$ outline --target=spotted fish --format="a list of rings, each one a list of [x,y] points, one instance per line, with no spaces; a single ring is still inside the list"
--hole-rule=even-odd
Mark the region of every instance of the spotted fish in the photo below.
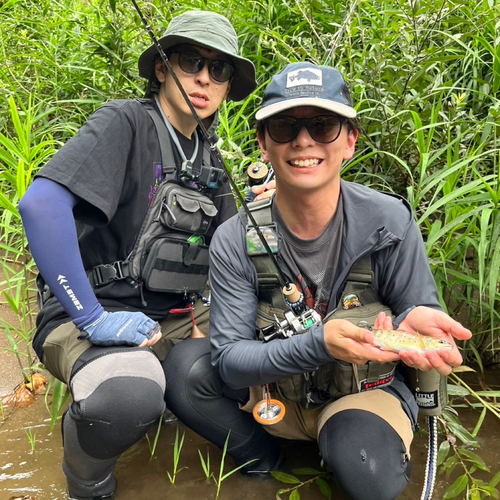
[[[307,70],[300,70],[296,75],[292,76],[289,77],[290,81],[294,81],[295,79],[299,80],[304,79],[308,81],[309,82],[312,80],[319,80],[320,78],[318,75],[311,71]]]
[[[374,339],[373,344],[383,350],[395,352],[397,353],[403,350],[412,351],[416,351],[422,353],[427,350],[438,351],[442,349],[447,349],[449,350],[453,348],[452,344],[444,340],[428,336],[406,332],[407,331],[397,330],[375,329],[372,332]]]

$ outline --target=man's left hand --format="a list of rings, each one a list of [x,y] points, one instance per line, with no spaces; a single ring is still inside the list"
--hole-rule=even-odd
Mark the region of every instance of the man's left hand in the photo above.
[[[423,354],[413,351],[403,351],[399,353],[401,360],[407,365],[422,371],[429,371],[433,368],[442,375],[449,375],[454,367],[461,365],[463,360],[454,339],[466,340],[472,337],[471,332],[444,312],[423,306],[419,306],[409,312],[400,325],[398,329],[413,333],[417,333],[443,339],[453,345],[453,350],[427,351]],[[392,328],[392,322],[390,317],[383,317],[379,315],[377,328]]]

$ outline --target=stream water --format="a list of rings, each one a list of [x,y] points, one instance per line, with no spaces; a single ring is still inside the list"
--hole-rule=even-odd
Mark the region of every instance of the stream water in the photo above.
[[[209,452],[211,470],[217,477],[220,469],[222,453],[212,445],[174,421],[163,425],[154,456],[151,457],[150,446],[146,437],[125,453],[119,460],[116,472],[118,483],[117,500],[163,500],[167,498],[178,500],[211,500],[216,498],[217,488],[213,480],[207,480],[201,465],[198,450],[206,457]],[[62,450],[60,422],[56,424],[54,433],[50,435],[50,419],[42,396],[37,396],[35,403],[26,408],[17,408],[0,421],[0,500],[20,499],[53,500],[67,499],[65,488],[65,478],[61,470]],[[290,487],[273,479],[265,480],[245,477],[236,472],[221,483],[219,500],[275,499],[278,489]],[[489,414],[483,424],[478,436],[481,447],[476,451],[492,470],[491,474],[475,472],[475,476],[488,481],[500,468],[500,422]],[[410,483],[400,498],[404,500],[419,500],[422,489],[427,450],[427,434],[416,435],[412,446],[413,470]],[[286,442],[284,448],[286,458],[281,471],[288,472],[295,468],[310,467],[320,469],[316,443]],[[185,430],[185,439],[179,462],[179,468],[185,467],[177,476],[174,485],[170,483],[167,472],[174,473],[173,447],[177,425],[181,435]],[[450,477],[438,475],[433,499],[441,499],[445,490],[456,479],[457,472]],[[478,410],[460,410],[460,420],[467,429],[473,430],[479,416]],[[299,488],[302,500],[324,499],[315,483]],[[346,496],[331,483],[334,500],[347,500]],[[227,457],[224,472],[229,472],[234,466],[231,459]],[[156,429],[149,431],[149,441],[154,442]],[[33,449],[28,435],[35,437]],[[281,496],[283,500],[289,497],[288,493]],[[421,426],[425,427],[425,420],[421,418]],[[440,442],[445,438],[440,435]]]

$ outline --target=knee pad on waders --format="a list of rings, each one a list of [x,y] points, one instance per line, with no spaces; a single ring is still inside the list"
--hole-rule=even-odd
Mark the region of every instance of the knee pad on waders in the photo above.
[[[416,369],[404,366],[404,371],[405,383],[414,395],[417,404],[419,408],[419,413],[425,416],[439,416],[443,413],[444,409],[448,403],[447,382],[447,377],[439,374],[434,368],[428,372],[424,372]]]
[[[164,410],[165,377],[159,361],[150,349],[111,348],[86,362],[74,373],[69,383],[73,399],[68,409],[68,415],[76,424],[77,440],[84,453],[95,459],[107,459],[118,456],[143,437],[156,420],[160,417]]]
[[[336,413],[330,417],[321,430],[318,439],[320,453],[327,469],[350,498],[354,500],[395,500],[407,485],[411,472],[411,466],[405,446],[401,438],[394,428],[378,415],[361,409],[347,409]]]

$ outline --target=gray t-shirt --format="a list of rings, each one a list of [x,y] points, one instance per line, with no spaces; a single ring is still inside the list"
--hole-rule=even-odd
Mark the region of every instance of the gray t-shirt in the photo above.
[[[304,294],[304,300],[308,307],[315,309],[323,318],[326,314],[340,253],[343,221],[343,209],[342,196],[340,196],[336,211],[324,230],[316,239],[301,239],[290,231],[286,225],[275,202],[272,206],[273,219],[277,224],[280,241],[280,253],[282,258],[287,265],[299,290]]]

